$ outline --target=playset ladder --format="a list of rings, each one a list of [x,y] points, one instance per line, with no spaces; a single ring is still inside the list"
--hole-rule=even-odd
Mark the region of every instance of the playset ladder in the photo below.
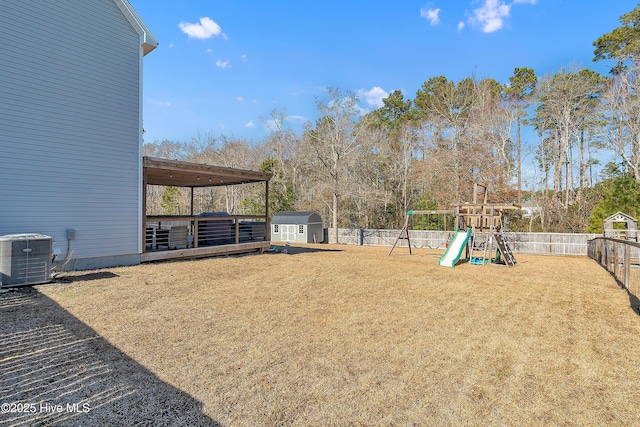
[[[504,258],[505,265],[511,266],[515,265],[516,261],[510,248],[505,240],[503,235],[499,233],[495,233],[496,242],[501,253]]]
[[[410,255],[411,253],[412,255],[411,249],[411,245],[408,230],[409,219],[411,215],[409,212],[406,216],[405,222],[403,227],[398,237],[391,248],[388,254],[389,255],[391,255],[399,240],[407,240]]]

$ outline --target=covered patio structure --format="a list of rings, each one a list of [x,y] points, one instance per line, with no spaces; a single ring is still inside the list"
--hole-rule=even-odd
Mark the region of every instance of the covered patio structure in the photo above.
[[[142,222],[142,245],[141,262],[145,262],[181,258],[187,258],[257,251],[263,251],[270,247],[270,234],[268,204],[270,174],[260,172],[157,158],[143,157]],[[208,213],[194,213],[194,188],[238,185],[261,182],[265,185],[264,215],[237,215],[224,212]],[[181,215],[155,216],[147,215],[147,188],[151,185],[189,188],[191,193],[190,216]]]

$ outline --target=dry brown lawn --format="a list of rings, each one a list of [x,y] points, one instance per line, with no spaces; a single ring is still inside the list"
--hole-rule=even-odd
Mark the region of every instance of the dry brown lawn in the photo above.
[[[104,342],[91,348],[83,347],[114,375],[126,369],[128,373],[108,382],[114,397],[97,404],[87,396],[92,411],[61,420],[74,426],[89,418],[91,423],[165,425],[222,425],[226,426],[467,425],[533,426],[580,425],[640,425],[640,318],[629,306],[629,298],[605,270],[585,257],[518,256],[516,267],[459,265],[454,269],[436,266],[440,251],[418,250],[411,256],[401,247],[387,257],[388,248],[321,245],[298,248],[289,254],[265,254],[160,263],[64,275],[71,282],[39,286],[33,301],[51,302],[48,327],[76,322],[67,329],[76,334],[94,335]],[[21,316],[24,306],[4,308],[3,316]],[[7,355],[0,354],[0,375],[6,372]],[[6,324],[0,326],[4,338],[13,332]],[[26,401],[34,391],[27,389],[19,397]],[[12,417],[14,423],[28,418]]]

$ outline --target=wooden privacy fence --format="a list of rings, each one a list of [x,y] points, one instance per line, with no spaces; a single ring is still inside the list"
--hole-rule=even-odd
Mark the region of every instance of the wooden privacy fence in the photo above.
[[[505,232],[505,239],[513,251],[517,253],[553,255],[587,255],[587,242],[591,239],[599,236],[596,234],[590,234],[582,233],[578,234],[568,233],[539,233],[517,232]]]
[[[631,303],[631,307],[640,314],[640,302],[637,297],[640,293],[640,244],[632,241],[601,237],[598,237],[588,241],[588,256],[593,259],[613,275],[617,282],[628,292]]]
[[[514,253],[553,255],[587,255],[587,240],[600,236],[596,234],[543,233],[520,233],[510,232],[505,234],[505,239]],[[339,242],[345,244],[375,246],[392,246],[401,230],[351,229],[345,229],[339,228],[338,233]],[[409,236],[413,248],[420,248],[443,249],[453,235],[453,231],[409,230]],[[397,247],[407,247],[407,240],[399,240]],[[328,231],[329,243],[336,243],[331,240],[333,236],[331,229]]]

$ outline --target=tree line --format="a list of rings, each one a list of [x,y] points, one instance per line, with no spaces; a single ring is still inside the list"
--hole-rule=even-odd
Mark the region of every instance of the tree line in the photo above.
[[[285,210],[311,210],[320,213],[330,227],[400,228],[409,209],[440,209],[471,200],[474,182],[487,187],[492,202],[526,204],[534,207],[534,216],[513,218],[509,227],[515,230],[575,232],[599,231],[598,219],[624,209],[631,215],[640,215],[640,99],[639,95],[640,47],[640,5],[620,18],[621,26],[594,41],[594,61],[608,60],[614,63],[608,76],[588,69],[563,69],[551,75],[537,76],[533,68],[516,67],[507,84],[474,75],[456,82],[439,75],[426,80],[411,99],[399,90],[392,91],[379,108],[362,115],[357,94],[332,87],[316,103],[319,118],[298,133],[287,127],[287,112],[274,110],[265,122],[270,131],[261,142],[199,133],[189,142],[159,141],[143,145],[145,155],[271,172],[270,213]],[[232,213],[262,213],[263,186],[237,186],[197,190],[194,196],[197,210],[222,210]],[[150,212],[157,214],[184,214],[189,196],[184,190],[172,188],[150,188],[148,198]],[[609,157],[611,162],[603,165],[601,159]]]

